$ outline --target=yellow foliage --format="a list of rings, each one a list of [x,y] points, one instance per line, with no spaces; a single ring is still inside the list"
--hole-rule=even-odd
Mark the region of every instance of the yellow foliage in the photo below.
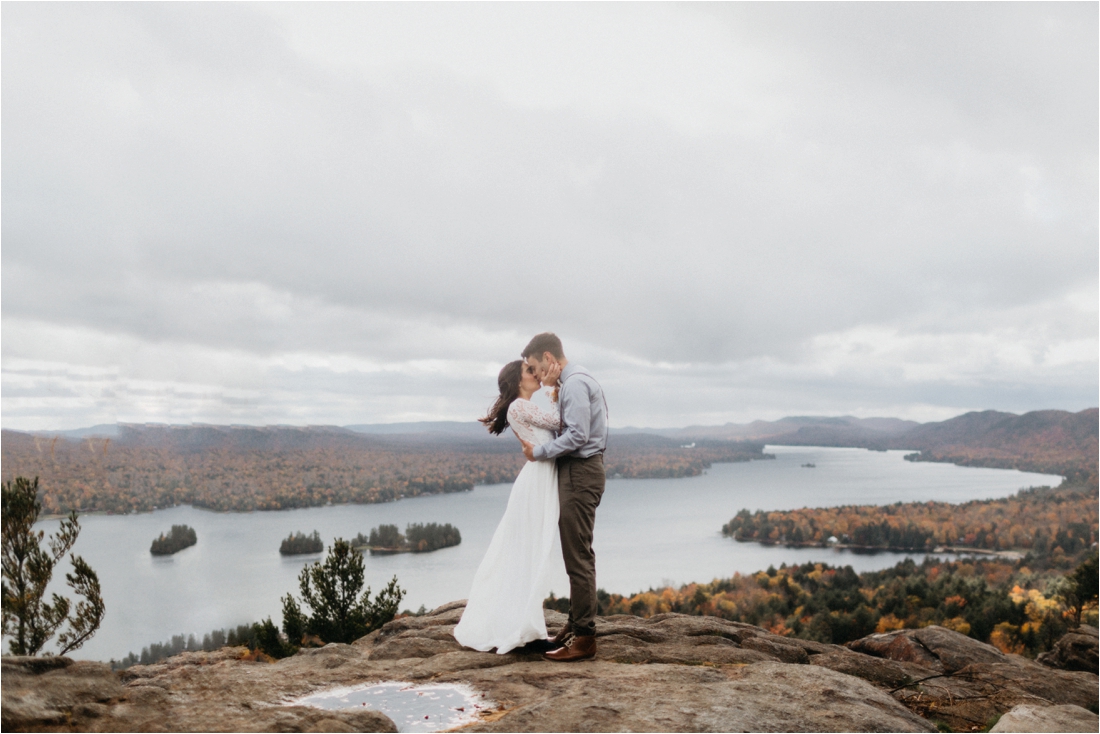
[[[903,629],[906,623],[892,614],[888,614],[881,617],[876,627],[876,633],[883,633],[895,630]]]
[[[946,628],[958,632],[964,635],[968,635],[972,626],[962,617],[952,617],[954,618],[945,619],[940,625]]]
[[[994,630],[990,636],[990,643],[1006,654],[1023,654],[1025,647],[1019,640],[1020,628],[1007,622],[1002,622],[995,625]]]
[[[1012,601],[1017,604],[1026,602],[1025,612],[1033,624],[1033,628],[1037,630],[1042,620],[1052,614],[1058,614],[1061,604],[1055,599],[1045,597],[1038,589],[1022,589],[1019,585],[1015,585],[1009,595]]]

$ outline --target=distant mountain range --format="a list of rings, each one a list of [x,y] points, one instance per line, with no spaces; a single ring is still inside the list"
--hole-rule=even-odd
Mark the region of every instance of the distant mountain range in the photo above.
[[[917,422],[893,418],[858,418],[850,416],[832,417],[813,417],[799,416],[770,421],[759,420],[744,424],[729,423],[719,426],[693,426],[675,429],[623,428],[620,433],[647,433],[687,441],[702,439],[763,441],[779,445],[853,446],[878,449],[887,448],[892,438],[903,434],[921,425]]]
[[[654,433],[668,436],[722,438],[732,439],[749,438],[785,434],[803,427],[846,428],[858,428],[889,433],[898,433],[922,425],[917,422],[893,418],[858,418],[850,416],[832,417],[804,416],[791,416],[772,421],[757,420],[746,424],[727,423],[720,426],[691,426],[675,429],[661,429],[628,427],[620,430],[624,432]]]
[[[280,509],[350,502],[378,502],[427,493],[461,491],[477,485],[512,481],[524,461],[510,432],[495,438],[476,422],[433,422],[345,426],[245,426],[134,424],[98,426],[72,431],[2,432],[2,479],[9,480],[17,475],[40,476],[46,489],[42,500],[50,514],[72,509],[129,512],[181,504],[224,510]],[[1018,415],[993,411],[969,413],[946,421],[921,424],[893,419],[795,417],[747,424],[662,430],[624,429],[613,431],[606,460],[609,476],[652,478],[698,475],[714,463],[768,458],[763,445],[809,445],[911,450],[910,460],[1017,469],[1062,475],[1076,485],[1097,486],[1098,410],[1094,408],[1076,413],[1053,410]]]
[[[1030,440],[1028,436],[1041,433],[1050,441],[1069,441],[1075,445],[1097,435],[1097,408],[1074,413],[1058,410],[1035,411],[1021,415],[996,411],[971,412],[945,421],[925,423],[895,418],[877,418],[793,416],[771,421],[759,420],[743,424],[728,423],[717,426],[690,426],[682,428],[656,428],[626,427],[612,430],[615,435],[646,434],[678,440],[762,440],[775,444],[924,449],[977,442],[990,447]],[[476,421],[423,421],[329,426],[173,424],[104,424],[69,430],[20,431],[39,436],[57,436],[77,440],[89,437],[112,438],[135,437],[137,433],[167,435],[184,429],[191,435],[210,433],[211,437],[248,434],[263,435],[320,433],[329,435],[351,433],[375,436],[433,436],[441,440],[489,438],[484,426]]]
[[[895,438],[896,448],[912,448],[922,451],[919,460],[954,463],[961,465],[1014,468],[1040,472],[1062,474],[1072,481],[1085,480],[1095,485],[1097,480],[1099,410],[1092,408],[1075,413],[1057,410],[1036,411],[1020,415],[991,411],[969,413],[943,422],[923,424]]]
[[[792,416],[772,421],[665,429],[627,427],[613,430],[612,437],[631,445],[646,445],[646,436],[686,443],[694,441],[748,441],[778,445],[853,447],[881,450],[902,449],[922,452],[920,459],[964,464],[1095,475],[1098,449],[1098,409],[1092,408],[1075,413],[1059,410],[1035,411],[1021,415],[996,411],[971,412],[945,421],[921,423],[893,418],[877,418]],[[494,438],[477,421],[437,421],[329,426],[244,426],[137,424],[104,424],[75,430],[23,432],[44,437],[59,436],[73,441],[91,437],[110,438],[134,446],[170,446],[177,450],[200,450],[211,447],[246,449],[302,449],[345,444],[395,449],[441,444],[453,447],[476,445],[479,450],[515,450],[508,434]]]

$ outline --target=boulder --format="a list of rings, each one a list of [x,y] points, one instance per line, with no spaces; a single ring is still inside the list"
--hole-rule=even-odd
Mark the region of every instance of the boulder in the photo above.
[[[93,717],[103,710],[98,707],[120,695],[123,687],[108,665],[94,662],[76,661],[63,657],[3,656],[0,666],[3,688],[3,696],[0,717],[4,731],[62,725],[71,718],[75,709]]]
[[[1100,728],[1100,721],[1097,714],[1080,707],[1072,705],[1041,706],[1029,704],[1023,704],[1015,707],[1001,717],[989,732],[1097,732]]]
[[[835,671],[861,678],[877,686],[891,691],[932,675],[936,675],[936,671],[909,662],[881,659],[841,648],[824,654],[817,655],[810,659],[811,664],[828,668]]]
[[[990,645],[979,642],[957,632],[933,625],[924,628],[900,630],[895,632],[873,635],[847,644],[849,648],[866,654],[898,661],[909,662],[938,671],[952,673],[974,663],[994,663],[1004,661],[1005,655]]]
[[[1037,661],[1050,667],[1068,670],[1084,671],[1098,673],[1098,634],[1097,628],[1086,625],[1082,625],[1076,629],[1069,632],[1061,637],[1051,651],[1038,655]]]
[[[1065,704],[1088,708],[1097,706],[1097,676],[1092,673],[1052,669],[1017,655],[1006,655],[993,647],[951,630],[932,626],[924,628],[873,635],[847,644],[850,650],[878,657],[907,668],[880,669],[870,666],[864,661],[839,655],[824,657],[815,663],[856,675],[888,689],[895,698],[923,717],[941,722],[954,729],[983,728],[997,717],[1024,703],[1047,705]],[[910,680],[902,680],[902,671]]]

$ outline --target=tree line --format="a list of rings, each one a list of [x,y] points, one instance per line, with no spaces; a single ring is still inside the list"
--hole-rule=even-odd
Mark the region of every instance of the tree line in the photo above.
[[[364,504],[386,502],[418,495],[466,491],[477,485],[512,483],[525,461],[516,444],[383,446],[346,442],[337,446],[313,445],[297,448],[255,448],[228,443],[199,451],[175,445],[133,444],[105,439],[54,440],[3,430],[1,479],[12,479],[16,474],[41,476],[40,500],[47,514],[63,514],[72,510],[117,513],[141,512],[184,504],[219,511],[275,510],[338,504]],[[635,478],[692,476],[704,472],[712,463],[763,458],[762,445],[720,441],[702,442],[688,449],[666,439],[645,440],[625,435],[612,443],[606,458],[607,476]]]
[[[194,634],[186,635],[181,634],[172,636],[169,640],[163,643],[154,643],[142,648],[140,654],[130,653],[118,660],[111,659],[110,664],[113,670],[121,670],[137,664],[147,665],[155,663],[183,652],[212,651],[226,647],[245,646],[256,648],[256,631],[253,624],[243,624],[233,628],[215,630],[204,635],[200,642]]]
[[[647,617],[665,613],[708,615],[759,626],[777,634],[842,645],[870,634],[937,624],[998,647],[1001,651],[1034,656],[1047,650],[1070,628],[1081,623],[1097,624],[1097,558],[1094,551],[1081,557],[1069,573],[1039,573],[1046,561],[1033,556],[1015,564],[1001,560],[965,560],[942,562],[929,558],[918,564],[910,558],[885,571],[857,573],[849,566],[837,567],[821,563],[796,564],[704,583],[654,589],[631,595],[598,593],[600,615],[625,614]],[[568,599],[550,596],[543,605],[568,612]]]
[[[942,546],[952,547],[961,546],[992,551],[1012,549],[1045,551],[1060,548],[1062,553],[1072,556],[1097,541],[1098,508],[1094,486],[1071,486],[1022,490],[1012,497],[955,504],[943,502],[903,503],[882,506],[860,505],[825,508],[805,508],[787,511],[741,511],[721,528],[723,535],[742,541],[796,545],[825,545],[831,537],[842,543],[854,546],[911,550],[930,550]]]

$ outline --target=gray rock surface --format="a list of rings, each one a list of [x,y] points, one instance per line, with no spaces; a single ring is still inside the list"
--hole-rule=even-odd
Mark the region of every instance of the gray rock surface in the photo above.
[[[2,683],[4,731],[396,731],[392,721],[380,713],[364,709],[324,710],[288,704],[303,696],[339,687],[388,681],[462,683],[482,693],[485,706],[470,731],[934,731],[936,721],[957,729],[981,728],[1019,704],[1096,706],[1097,678],[1095,674],[1052,669],[937,627],[870,637],[847,648],[777,636],[754,626],[714,618],[667,614],[645,619],[621,615],[597,619],[597,659],[569,664],[550,663],[537,654],[496,655],[461,648],[452,635],[463,608],[458,601],[423,616],[398,619],[350,645],[329,644],[277,662],[253,660],[243,648],[183,654],[153,665],[135,666],[117,675],[102,664],[5,657]],[[548,628],[554,632],[565,620],[564,615],[547,611]]]
[[[0,675],[3,685],[3,696],[0,717],[4,731],[10,731],[14,727],[41,727],[65,724],[75,706],[93,719],[105,704],[122,694],[122,685],[106,664],[92,662],[75,662],[65,657],[40,657],[4,656],[0,661]]]
[[[919,628],[874,635],[849,643],[848,647],[859,652],[898,661],[909,662],[942,672],[952,673],[974,663],[997,663],[1005,660],[1005,655],[995,648],[956,632],[937,626]]]
[[[1050,667],[1068,670],[1086,671],[1094,673],[1098,673],[1098,632],[1096,628],[1086,625],[1081,626],[1065,635],[1057,642],[1052,650],[1041,654],[1037,657],[1037,661]]]
[[[926,718],[944,723],[954,730],[984,729],[989,722],[1020,704],[1069,704],[1087,708],[1097,706],[1097,676],[1093,673],[1052,669],[1017,655],[1006,655],[993,647],[947,629],[931,626],[925,628],[874,635],[847,644],[849,649],[906,667],[886,668],[868,666],[864,657],[827,656],[816,662],[861,677],[889,689],[897,700]],[[901,679],[902,674],[910,676],[909,682]]]
[[[994,732],[1097,732],[1100,728],[1100,720],[1096,714],[1077,706],[1070,705],[1042,706],[1024,704],[1015,707],[1003,716],[989,731]]]

